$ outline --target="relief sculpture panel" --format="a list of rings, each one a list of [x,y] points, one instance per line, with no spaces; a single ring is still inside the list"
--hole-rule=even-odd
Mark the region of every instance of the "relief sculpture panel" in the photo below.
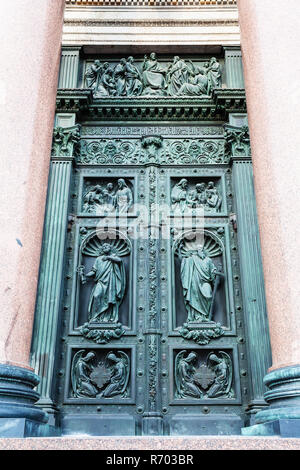
[[[130,362],[130,356],[125,352],[120,350],[116,351],[99,351],[81,350],[76,352],[72,360],[71,373],[71,379],[72,397],[77,398],[112,398],[116,397],[123,398],[128,398],[129,394]]]
[[[190,234],[175,242],[175,288],[177,293],[175,301],[177,332],[187,340],[192,340],[199,344],[205,345],[211,341],[224,335],[224,327],[227,321],[225,284],[226,286],[226,279],[223,266],[223,256],[224,248],[220,239],[207,231]]]
[[[108,179],[99,181],[87,181],[84,188],[83,203],[82,209],[84,213],[99,215],[103,215],[115,212],[118,214],[127,214],[133,206],[134,200],[132,188],[132,183],[123,178],[119,178],[117,179]]]
[[[91,232],[84,240],[81,246],[81,254],[84,261],[77,269],[79,280],[79,331],[86,338],[99,344],[104,344],[111,340],[120,338],[125,332],[123,322],[128,326],[130,322],[130,294],[129,290],[131,245],[129,241],[113,233],[114,238],[110,238],[108,232]]]
[[[87,66],[85,74],[85,86],[93,90],[93,98],[119,97],[157,96],[160,97],[198,97],[203,96],[207,97],[211,96],[213,89],[221,87],[221,66],[217,59],[213,57],[208,60],[202,62],[183,59],[175,55],[172,62],[159,61],[155,52],[152,52],[149,56],[145,55],[143,60],[136,61],[131,55],[127,59],[122,57],[118,63],[103,62],[98,59],[91,64]]]
[[[182,350],[175,357],[175,368],[174,372],[175,382],[175,398],[180,399],[210,399],[223,398],[230,399],[235,398],[233,387],[233,367],[231,358],[227,351],[212,351],[208,352],[190,351]]]

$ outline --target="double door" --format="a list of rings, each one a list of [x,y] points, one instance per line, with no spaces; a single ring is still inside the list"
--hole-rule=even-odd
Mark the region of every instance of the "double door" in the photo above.
[[[177,435],[238,434],[244,425],[246,405],[248,401],[247,364],[240,281],[237,236],[230,219],[234,206],[231,168],[224,151],[223,125],[167,126],[163,123],[155,128],[144,125],[98,126],[90,123],[82,127],[81,150],[74,166],[69,210],[73,221],[69,226],[66,250],[66,274],[63,289],[62,312],[63,341],[60,353],[60,369],[65,371],[58,383],[57,392],[63,432],[68,434],[79,432],[98,435]]]

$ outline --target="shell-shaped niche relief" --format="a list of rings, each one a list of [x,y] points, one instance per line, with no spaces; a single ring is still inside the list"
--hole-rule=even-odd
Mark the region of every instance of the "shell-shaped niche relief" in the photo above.
[[[223,268],[223,255],[224,249],[223,242],[213,231],[187,232],[177,239],[174,246],[175,258],[175,284],[176,294],[175,298],[176,316],[176,325],[180,334],[186,339],[190,339],[200,344],[208,344],[211,340],[221,336],[225,333],[222,327],[226,319],[226,301],[224,292],[225,276]]]
[[[106,343],[112,339],[119,339],[125,332],[123,324],[128,325],[130,305],[128,294],[129,290],[131,242],[120,232],[113,230],[109,231],[95,231],[88,235],[81,244],[81,253],[82,263],[78,268],[80,285],[79,306],[79,317],[80,332],[87,338],[99,344]]]

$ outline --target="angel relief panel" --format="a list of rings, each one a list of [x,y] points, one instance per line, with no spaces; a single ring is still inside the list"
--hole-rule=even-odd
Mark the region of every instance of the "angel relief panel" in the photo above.
[[[73,351],[73,355],[71,369],[71,381],[69,391],[69,398],[93,399],[118,398],[126,399],[131,397],[130,377],[131,371],[131,366],[130,351],[126,350],[110,350],[105,349],[99,350],[87,350]]]
[[[229,351],[199,350],[192,350],[174,351],[174,381],[175,385],[174,396],[175,400],[181,399],[185,400],[198,399],[206,400],[213,399],[235,399],[233,365],[231,356],[233,352]]]

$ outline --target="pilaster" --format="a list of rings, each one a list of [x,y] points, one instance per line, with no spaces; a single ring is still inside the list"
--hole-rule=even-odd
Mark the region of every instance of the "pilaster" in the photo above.
[[[41,397],[37,405],[41,406],[53,415],[56,411],[55,400],[53,393],[55,384],[55,355],[60,313],[60,294],[63,274],[64,258],[68,218],[69,197],[74,144],[73,134],[77,132],[77,126],[69,128],[55,127],[49,179],[46,215],[44,227],[44,243],[41,261],[32,348],[32,364],[37,374],[44,377],[38,389]],[[63,116],[57,115],[56,122],[60,124],[64,123]]]
[[[267,406],[264,397],[265,388],[263,379],[271,363],[271,355],[264,286],[264,278],[262,265],[260,244],[253,179],[252,162],[247,150],[243,151],[240,143],[240,155],[238,150],[233,151],[232,161],[233,181],[235,197],[236,223],[240,252],[240,262],[244,315],[247,331],[247,346],[250,365],[250,374],[251,398],[248,411],[250,415]]]
[[[68,47],[64,46],[62,49],[60,69],[58,87],[60,89],[65,89],[63,88],[70,89],[77,88],[78,84],[78,80],[80,57],[80,53],[81,47]]]
[[[239,89],[243,89],[245,88],[243,71],[242,56],[241,50],[239,46],[224,46],[225,54],[225,60],[226,80],[228,88]]]

